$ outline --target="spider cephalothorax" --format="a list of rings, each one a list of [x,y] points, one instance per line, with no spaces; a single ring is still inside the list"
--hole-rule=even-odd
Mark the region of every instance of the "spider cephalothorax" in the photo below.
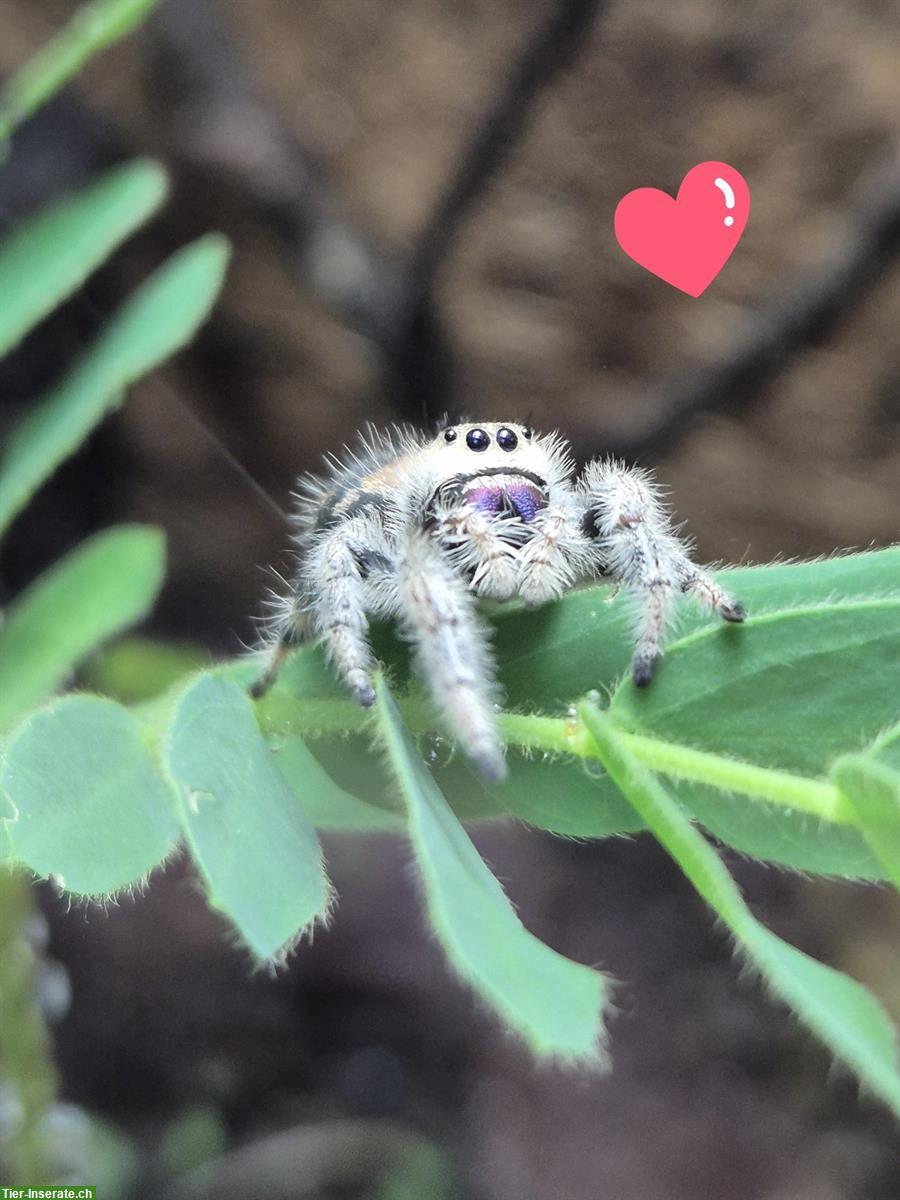
[[[577,478],[568,446],[557,434],[540,435],[521,423],[462,422],[429,436],[407,429],[369,430],[357,449],[329,461],[327,475],[302,480],[294,521],[298,563],[291,593],[278,608],[271,661],[253,691],[259,696],[274,680],[289,645],[308,638],[321,640],[340,675],[361,705],[373,703],[373,658],[367,635],[369,616],[395,617],[414,647],[416,662],[452,732],[486,778],[503,779],[506,768],[493,714],[497,690],[487,628],[475,609],[477,596],[503,600],[517,596],[532,606],[558,597],[578,582],[603,576],[627,586],[638,599],[632,674],[639,687],[650,682],[676,595],[688,592],[729,621],[741,622],[745,610],[689,558],[687,546],[676,536],[650,473],[609,459],[592,461]]]

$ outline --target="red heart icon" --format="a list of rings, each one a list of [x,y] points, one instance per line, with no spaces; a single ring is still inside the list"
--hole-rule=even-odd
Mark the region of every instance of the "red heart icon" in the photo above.
[[[676,199],[656,188],[639,188],[625,195],[617,206],[614,221],[616,237],[622,250],[637,263],[666,282],[695,298],[701,295],[724,267],[741,237],[749,217],[750,203],[749,187],[738,171],[723,162],[704,162],[691,169],[683,179]]]

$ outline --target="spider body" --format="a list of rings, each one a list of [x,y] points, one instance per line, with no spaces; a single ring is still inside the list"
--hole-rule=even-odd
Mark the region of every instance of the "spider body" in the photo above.
[[[498,693],[487,628],[475,608],[479,596],[501,601],[518,597],[531,606],[555,599],[577,583],[603,576],[628,588],[637,599],[632,677],[639,687],[650,683],[676,596],[687,592],[728,621],[743,621],[744,608],[690,559],[687,545],[677,537],[650,473],[610,460],[594,460],[576,477],[568,444],[556,434],[540,435],[520,424],[462,422],[430,436],[399,427],[385,433],[370,429],[356,450],[329,460],[326,474],[302,479],[293,520],[297,565],[289,596],[277,602],[270,663],[252,691],[259,696],[271,685],[290,646],[308,638],[322,641],[337,671],[361,705],[373,703],[373,658],[367,635],[369,616],[394,617],[413,646],[416,663],[452,733],[486,779],[503,779],[506,765],[494,715]]]

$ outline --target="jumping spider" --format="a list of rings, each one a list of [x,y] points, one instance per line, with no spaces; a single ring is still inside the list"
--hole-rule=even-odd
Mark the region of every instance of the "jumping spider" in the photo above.
[[[373,704],[373,657],[367,636],[369,616],[396,618],[414,649],[415,661],[452,733],[486,780],[503,780],[507,770],[495,720],[496,680],[487,627],[475,609],[478,596],[501,600],[519,596],[529,607],[553,600],[581,581],[606,577],[627,587],[637,599],[632,677],[639,687],[650,683],[676,595],[687,592],[731,623],[744,620],[745,609],[689,558],[686,544],[676,536],[651,474],[610,459],[591,462],[577,478],[568,444],[557,434],[542,435],[517,423],[465,422],[448,426],[432,437],[402,427],[382,433],[370,427],[356,451],[328,460],[327,476],[302,479],[293,521],[298,563],[290,595],[278,603],[269,665],[252,690],[259,697],[273,683],[290,646],[308,639],[322,640],[337,671],[361,706]]]

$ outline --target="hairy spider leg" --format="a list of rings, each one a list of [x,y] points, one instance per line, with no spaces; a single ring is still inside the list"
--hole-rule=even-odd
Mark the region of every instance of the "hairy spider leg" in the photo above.
[[[500,782],[507,774],[494,708],[497,690],[487,627],[476,612],[476,598],[434,541],[421,531],[410,533],[397,566],[400,626],[413,645],[415,660],[437,706],[443,712],[466,753],[487,780]]]
[[[689,591],[728,621],[741,622],[745,615],[743,607],[690,560],[687,545],[674,532],[668,512],[649,473],[610,459],[589,463],[582,477],[581,490],[601,555],[602,571],[627,586],[638,600],[632,673],[636,686],[645,686],[652,680],[677,593]]]

